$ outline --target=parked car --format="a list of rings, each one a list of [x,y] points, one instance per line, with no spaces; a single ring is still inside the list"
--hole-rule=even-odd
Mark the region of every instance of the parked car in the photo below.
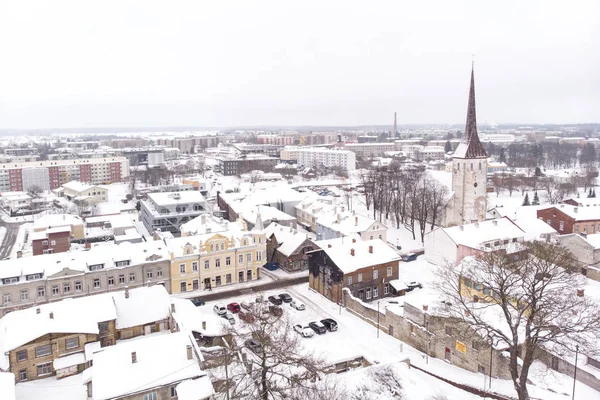
[[[234,323],[236,322],[234,317],[232,313],[227,312],[224,314],[220,314],[221,318],[228,320],[228,322],[232,325],[236,324]]]
[[[227,309],[224,305],[220,304],[216,304],[213,308],[213,311],[218,315],[222,315],[227,313]]]
[[[240,305],[236,302],[232,302],[227,305],[227,310],[232,312],[233,313],[238,313],[240,310]]]
[[[197,306],[201,306],[205,305],[205,301],[201,299],[196,298],[191,300],[194,305]]]
[[[251,323],[255,321],[255,317],[252,313],[245,311],[242,310],[238,313],[239,319],[247,323]]]
[[[257,354],[262,352],[262,346],[258,340],[253,339],[249,339],[245,341],[245,346],[249,348],[252,351]]]
[[[273,271],[274,271],[278,269],[279,268],[279,264],[276,262],[272,262],[274,263],[267,263],[262,266],[268,270]]]
[[[337,331],[338,327],[338,325],[336,321],[330,318],[328,318],[320,321],[330,333],[331,332]]]
[[[294,308],[299,311],[301,311],[305,310],[305,306],[302,302],[295,300],[294,300],[290,302],[290,306],[293,308]]]
[[[271,303],[278,306],[282,304],[282,300],[278,297],[273,296],[269,296],[268,299]]]
[[[409,254],[402,255],[401,258],[404,262],[408,262],[413,261],[417,259],[417,255],[414,253],[407,253]]]
[[[295,324],[297,325],[294,325],[294,329],[297,333],[301,334],[304,338],[308,338],[314,336],[314,331],[308,326],[303,326],[299,324]]]
[[[281,307],[275,306],[269,306],[269,311],[272,315],[276,316],[280,316],[283,315],[283,310]]]
[[[248,311],[252,310],[253,306],[254,308],[255,303],[250,301],[242,301],[241,305],[241,309],[242,308]]]
[[[407,285],[407,290],[405,291],[409,292],[415,289],[416,288],[422,289],[422,284],[418,282],[414,281],[410,282],[405,282],[406,287]]]
[[[286,303],[290,303],[293,299],[292,298],[289,294],[285,293],[281,293],[283,294],[279,294],[279,299]]]
[[[317,321],[313,321],[309,323],[309,327],[313,329],[317,334],[323,334],[327,331],[325,327],[321,322]]]

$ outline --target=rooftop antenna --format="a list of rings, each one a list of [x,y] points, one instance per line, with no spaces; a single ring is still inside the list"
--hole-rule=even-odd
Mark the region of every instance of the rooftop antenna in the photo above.
[[[397,136],[397,114],[398,113],[394,112],[394,121],[393,134],[393,138],[396,138]]]

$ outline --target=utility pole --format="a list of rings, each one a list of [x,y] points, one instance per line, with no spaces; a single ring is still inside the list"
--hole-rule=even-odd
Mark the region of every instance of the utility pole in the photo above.
[[[229,345],[226,340],[222,337],[221,338],[225,346],[225,352],[224,350],[225,358],[225,364],[226,384],[226,400],[230,400],[229,393],[229,387],[228,368],[228,360],[227,358],[229,349]]]
[[[380,328],[379,321],[380,317],[379,316],[379,310],[380,302],[378,299],[377,304],[377,334],[377,338],[379,338],[379,332]]]
[[[425,319],[426,331],[427,338],[426,345],[426,364],[428,364],[429,354],[430,341],[429,324],[429,319],[427,318],[427,314],[424,314]]]
[[[577,372],[577,367],[578,353],[579,347],[577,344],[576,348],[575,367],[574,372],[573,383],[572,400],[574,400],[575,389]]]

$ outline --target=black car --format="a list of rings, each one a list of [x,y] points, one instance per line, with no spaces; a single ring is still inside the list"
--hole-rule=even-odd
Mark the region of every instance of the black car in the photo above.
[[[205,305],[205,301],[201,299],[196,298],[191,300],[194,305],[197,306],[201,306]]]
[[[338,325],[336,321],[330,318],[328,318],[320,321],[330,333],[331,332],[337,331],[338,327]]]
[[[272,304],[276,305],[280,305],[282,304],[282,300],[278,297],[273,296],[269,296],[268,299]]]
[[[254,339],[250,339],[245,341],[245,346],[249,348],[252,351],[257,354],[261,352],[262,352],[262,346],[259,341],[258,341]]]
[[[281,293],[283,294],[279,294],[279,297],[283,302],[288,303],[292,302],[293,299],[292,298],[289,294],[285,293]]]
[[[317,321],[313,321],[308,324],[310,328],[311,328],[318,334],[322,334],[326,333],[327,330],[325,326],[321,322]]]

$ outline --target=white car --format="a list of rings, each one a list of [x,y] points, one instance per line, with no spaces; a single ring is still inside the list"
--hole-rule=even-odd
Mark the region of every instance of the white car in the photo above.
[[[216,304],[213,308],[213,310],[216,314],[220,316],[223,315],[227,313],[227,309],[225,305],[221,304]]]
[[[294,300],[290,303],[290,305],[291,307],[297,309],[295,310],[301,311],[305,310],[305,306],[302,302]]]
[[[294,325],[294,329],[296,332],[301,334],[304,338],[308,338],[314,336],[314,332],[311,328],[307,326],[303,326],[299,324],[295,324],[297,325]]]
[[[248,311],[251,311],[253,308],[255,304],[254,302],[243,300],[240,305],[241,307],[242,308]]]

